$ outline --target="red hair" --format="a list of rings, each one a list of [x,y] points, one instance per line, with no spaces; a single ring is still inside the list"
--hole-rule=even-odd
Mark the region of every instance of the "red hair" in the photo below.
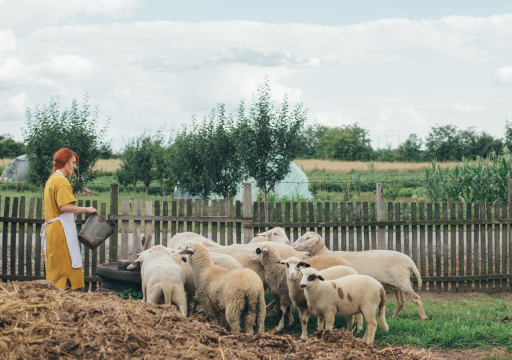
[[[62,148],[55,153],[53,157],[53,167],[52,174],[54,174],[57,169],[61,169],[65,166],[72,156],[76,156],[76,160],[77,164],[79,162],[79,158],[77,154],[73,151],[69,149],[65,148]]]

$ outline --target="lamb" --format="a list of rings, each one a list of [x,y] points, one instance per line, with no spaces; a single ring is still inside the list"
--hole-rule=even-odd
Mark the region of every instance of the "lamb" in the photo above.
[[[185,280],[185,273],[179,265],[172,259],[169,251],[164,246],[158,245],[139,254],[138,259],[128,267],[141,266],[142,289],[143,293],[143,301],[156,304],[160,301],[164,300],[167,305],[173,302],[177,305],[183,316],[187,316],[187,301],[184,288]]]
[[[306,262],[295,257],[291,257],[286,260],[281,260],[280,264],[286,264],[286,275],[289,295],[294,306],[298,308],[302,329],[301,339],[307,339],[307,327],[310,314],[307,302],[304,294],[304,290],[300,288],[300,268],[304,266],[307,267],[313,266],[321,270],[320,273],[326,280],[333,280],[347,275],[358,274],[355,270],[346,265],[338,265],[332,266],[332,263],[336,263],[336,260],[342,260],[343,263],[348,264],[345,260],[334,256],[319,256],[311,259]],[[358,316],[358,330],[362,330],[362,316]],[[347,326],[351,327],[352,323]],[[326,267],[330,265],[332,267]]]
[[[302,275],[300,287],[304,289],[304,293],[307,300],[309,312],[318,317],[319,328],[322,328],[324,320],[326,330],[332,330],[335,318],[335,315],[348,315],[348,323],[351,323],[354,314],[362,313],[363,316],[367,323],[367,328],[363,338],[368,344],[372,344],[374,340],[377,324],[375,313],[378,307],[379,311],[378,320],[381,327],[386,331],[389,329],[385,318],[385,309],[386,295],[383,286],[376,280],[369,276],[363,275],[350,275],[331,281],[326,281],[321,274],[314,268],[301,269]]]
[[[271,244],[263,244],[258,246],[249,254],[249,259],[254,262],[260,262],[264,269],[264,277],[270,292],[274,298],[279,300],[280,307],[282,311],[282,315],[276,330],[279,331],[284,327],[284,317],[291,302],[286,282],[286,275],[285,268],[279,265],[281,258],[278,251]],[[289,324],[291,325],[294,320],[291,307],[289,313]]]
[[[275,227],[265,232],[257,234],[257,237],[253,238],[249,243],[250,244],[258,243],[260,242],[267,241],[276,242],[288,245],[290,245],[290,242],[287,236],[285,230],[280,227]]]
[[[202,242],[204,246],[211,247],[220,247],[222,246],[196,233],[190,232],[185,232],[174,235],[168,242],[167,246],[171,248],[178,249],[183,245],[184,245],[190,241],[198,241]]]
[[[305,251],[308,250],[312,256],[330,254],[338,256],[350,262],[351,266],[360,274],[371,276],[384,285],[391,286],[395,291],[397,302],[397,307],[393,315],[393,319],[398,315],[402,308],[404,303],[403,293],[412,299],[416,305],[419,311],[422,320],[429,320],[425,314],[420,297],[414,291],[410,282],[410,276],[413,272],[418,280],[418,286],[421,287],[422,283],[420,274],[415,264],[411,258],[406,255],[399,252],[388,250],[371,250],[359,252],[337,251],[331,251],[326,248],[324,241],[321,236],[313,232],[308,232],[294,242],[293,249]]]
[[[264,323],[266,312],[263,283],[256,273],[248,269],[227,269],[214,265],[209,250],[200,242],[189,242],[186,248],[180,251],[180,255],[186,255],[187,262],[189,261],[193,271],[196,290],[196,298],[202,306],[208,317],[212,320],[224,315],[233,332],[240,333],[240,320],[244,320],[244,332],[252,335],[256,324],[256,333],[264,332]]]

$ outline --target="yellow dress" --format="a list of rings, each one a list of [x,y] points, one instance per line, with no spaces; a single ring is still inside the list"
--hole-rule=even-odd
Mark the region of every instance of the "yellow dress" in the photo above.
[[[46,279],[53,282],[58,288],[65,289],[68,278],[72,289],[81,288],[85,286],[82,268],[72,268],[71,259],[63,227],[60,221],[55,221],[47,225],[46,232],[46,254],[45,259],[46,275]],[[46,183],[44,191],[44,199],[45,223],[63,214],[59,207],[68,204],[73,204],[77,201],[73,195],[71,186],[67,178],[59,174],[55,174],[50,177]]]

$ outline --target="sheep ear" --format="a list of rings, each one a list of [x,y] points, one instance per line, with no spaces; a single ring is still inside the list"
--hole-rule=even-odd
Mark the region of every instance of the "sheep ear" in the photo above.
[[[128,269],[132,269],[136,267],[139,267],[140,265],[140,260],[137,260],[135,261],[126,268]]]
[[[305,267],[310,267],[311,265],[307,263],[305,263],[301,261],[301,262],[297,265]]]
[[[317,275],[317,278],[322,281],[326,280],[320,275]]]
[[[182,255],[189,254],[193,254],[194,252],[189,249],[186,249],[181,251],[178,253]]]
[[[276,263],[281,264],[287,264],[287,261],[285,260],[279,260],[281,261],[277,261]]]
[[[262,251],[263,254],[268,254],[268,249],[267,248],[263,248]]]

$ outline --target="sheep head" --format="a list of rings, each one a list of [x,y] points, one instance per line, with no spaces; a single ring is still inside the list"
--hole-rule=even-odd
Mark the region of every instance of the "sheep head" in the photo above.
[[[287,236],[285,230],[280,227],[275,227],[265,232],[257,234],[257,236],[263,236],[267,237],[269,241],[272,241],[285,244],[290,246],[290,242]]]
[[[298,251],[307,251],[312,247],[313,247],[317,244],[320,239],[319,235],[313,232],[306,232],[306,233],[295,241],[293,245],[293,248]]]
[[[301,269],[302,277],[300,284],[300,287],[303,288],[303,289],[314,285],[316,280],[324,281],[325,279],[319,273],[315,268],[308,268],[306,269]]]

